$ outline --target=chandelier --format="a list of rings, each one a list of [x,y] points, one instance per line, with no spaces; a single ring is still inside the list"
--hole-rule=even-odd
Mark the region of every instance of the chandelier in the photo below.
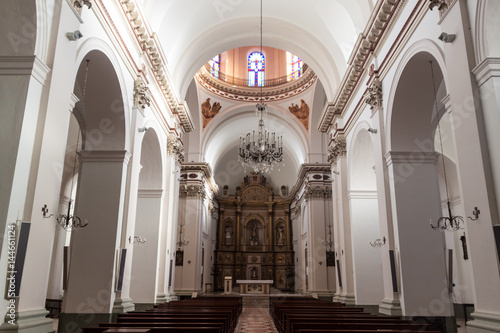
[[[249,132],[244,136],[240,136],[240,143],[238,155],[238,159],[246,169],[246,165],[256,172],[269,172],[276,166],[283,162],[282,137],[274,132],[270,132],[265,128],[264,119],[266,112],[266,104],[263,103],[263,98],[262,87],[265,82],[261,82],[260,87],[260,98],[259,102],[256,106],[256,111],[258,119],[258,131]],[[262,0],[260,3],[260,51],[262,55]]]

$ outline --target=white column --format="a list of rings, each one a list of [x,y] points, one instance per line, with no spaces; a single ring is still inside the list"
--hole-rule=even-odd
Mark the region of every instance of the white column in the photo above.
[[[389,168],[393,214],[395,241],[395,248],[398,265],[400,297],[403,314],[409,316],[452,316],[452,305],[451,298],[448,294],[444,241],[440,231],[432,230],[428,221],[435,223],[441,215],[441,203],[438,185],[436,160],[437,162],[437,153],[411,152],[389,152],[386,156],[387,164]]]
[[[399,294],[393,290],[389,250],[394,250],[394,237],[393,224],[391,210],[391,204],[388,172],[387,165],[384,158],[385,154],[385,141],[386,133],[385,133],[383,108],[376,105],[374,105],[371,119],[373,128],[377,129],[377,133],[373,133],[374,138],[373,143],[375,162],[375,167],[379,220],[379,236],[386,239],[386,243],[380,248],[380,253],[382,261],[382,268],[384,297],[379,306],[379,312],[388,315],[401,315],[401,308],[399,298]]]
[[[153,304],[156,302],[157,288],[157,275],[159,260],[159,243],[160,235],[159,231],[162,196],[162,190],[144,189],[140,189],[138,193],[135,235],[146,241],[145,243],[134,243],[134,247],[132,267],[130,295],[134,303],[149,304]]]
[[[497,250],[491,226],[499,224],[499,194],[498,190],[500,165],[498,156],[500,123],[499,119],[498,106],[498,64],[495,60],[486,60],[474,71],[482,88],[478,90],[477,83],[470,74],[474,65],[470,59],[474,59],[474,51],[472,46],[466,1],[461,0],[453,5],[441,23],[442,31],[456,34],[456,39],[451,43],[443,44],[448,77],[447,85],[450,97],[457,152],[458,174],[466,215],[471,215],[475,206],[481,211],[478,221],[467,221],[467,232],[473,275],[475,295],[475,309],[472,315],[474,320],[467,323],[469,332],[500,332],[500,280],[499,261],[495,254]],[[478,97],[480,91],[483,107]]]
[[[74,320],[70,314],[94,314],[83,321],[88,324],[98,319],[95,314],[108,314],[112,312],[117,284],[116,280],[120,246],[126,176],[126,170],[130,155],[127,151],[82,151],[79,178],[79,183],[75,208],[75,214],[89,223],[86,227],[72,233],[71,246],[71,253],[68,288],[65,294],[63,304],[64,320],[60,319],[60,326],[65,325],[68,320]],[[83,322],[81,317],[78,322]]]
[[[337,278],[337,290],[341,293],[337,296],[339,302],[355,305],[353,263],[352,252],[353,250],[351,236],[351,221],[349,205],[349,199],[347,195],[348,189],[347,181],[348,177],[347,170],[347,157],[339,155],[336,164],[335,172],[339,173],[338,175],[334,173],[336,177],[334,182],[336,207],[338,211],[338,221],[336,221],[336,231],[338,234],[338,245],[335,246],[336,250],[336,260],[339,260],[342,283],[342,288],[338,284]]]

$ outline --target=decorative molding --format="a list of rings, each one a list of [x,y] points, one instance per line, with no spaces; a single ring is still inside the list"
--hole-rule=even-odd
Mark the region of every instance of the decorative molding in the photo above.
[[[390,166],[392,164],[411,164],[415,165],[424,164],[436,164],[438,159],[439,154],[435,152],[423,152],[419,151],[409,152],[405,152],[389,151],[385,156],[387,166]]]
[[[134,82],[134,106],[135,106],[144,110],[145,108],[150,106],[151,104],[151,95],[146,84],[142,78],[138,77]]]
[[[167,139],[167,155],[171,155],[175,154],[178,163],[183,163],[184,161],[184,149],[182,143],[179,139],[178,137],[173,134],[169,134],[168,138]]]
[[[0,75],[32,75],[40,84],[44,85],[47,78],[47,76],[51,69],[36,56],[0,56]]]
[[[491,78],[494,77],[500,77],[500,58],[486,58],[472,70],[472,72],[476,78],[479,87],[481,86]]]
[[[72,112],[75,107],[76,103],[80,100],[79,99],[74,93],[71,93],[70,96],[70,107],[69,111]]]
[[[332,187],[327,185],[321,185],[323,186],[316,185],[318,186],[307,186],[305,190],[304,196],[306,200],[327,200],[332,198]]]
[[[341,136],[334,138],[331,142],[328,149],[328,162],[332,164],[336,163],[339,157],[346,156],[347,151],[346,148],[346,141],[345,137],[339,137]]]
[[[377,199],[377,191],[375,190],[350,190],[349,192],[348,190],[347,196],[349,200],[354,199]]]
[[[261,99],[261,90],[254,87],[237,87],[230,85],[223,81],[215,78],[203,67],[195,76],[196,80],[203,88],[212,93],[228,99],[247,102],[259,102]],[[291,81],[277,87],[263,87],[262,92],[262,102],[268,102],[281,100],[293,97],[305,91],[315,83],[318,78],[310,68],[297,80]]]
[[[206,195],[206,193],[203,185],[201,184],[194,184],[188,185],[184,184],[180,186],[179,190],[179,194],[180,198],[193,199],[205,199]]]
[[[372,82],[368,89],[367,90],[363,98],[364,98],[364,102],[369,105],[372,111],[376,109],[377,108],[382,106],[383,97],[382,90],[382,83],[377,76]]]
[[[81,162],[89,163],[90,162],[121,162],[128,165],[131,155],[128,151],[124,150],[82,150],[77,153]]]
[[[381,2],[378,10],[374,11],[374,19],[369,21],[365,30],[367,32],[360,35],[349,60],[349,66],[344,75],[340,88],[337,93],[333,103],[334,107],[330,107],[325,109],[322,115],[318,128],[321,132],[326,133],[331,125],[335,113],[341,113],[350,99],[352,93],[357,86],[364,70],[364,66],[380,41],[386,33],[401,3],[406,2],[402,0],[385,0]]]
[[[163,193],[163,190],[161,189],[139,189],[138,192],[138,198],[161,198]]]

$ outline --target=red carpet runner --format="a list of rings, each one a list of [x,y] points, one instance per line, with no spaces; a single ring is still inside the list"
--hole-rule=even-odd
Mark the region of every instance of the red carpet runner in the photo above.
[[[238,326],[234,333],[277,333],[267,308],[253,307],[244,307],[241,314],[239,328]]]

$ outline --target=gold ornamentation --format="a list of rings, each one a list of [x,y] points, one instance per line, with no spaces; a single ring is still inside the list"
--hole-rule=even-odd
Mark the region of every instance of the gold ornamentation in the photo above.
[[[201,104],[202,113],[203,117],[203,129],[206,129],[205,128],[212,118],[213,118],[217,115],[221,108],[221,106],[219,102],[214,102],[212,106],[210,103],[210,98],[207,98],[207,100]]]
[[[346,154],[346,142],[345,138],[341,137],[338,137],[333,139],[328,150],[328,162],[334,164],[336,163],[339,157],[347,155]]]
[[[299,119],[306,129],[307,130],[308,130],[309,118],[309,111],[310,113],[309,107],[302,98],[301,100],[301,105],[293,104],[289,107],[289,111],[293,114]]]
[[[144,109],[150,106],[151,102],[150,93],[143,79],[139,77],[134,82],[134,106]]]
[[[266,192],[258,188],[250,188],[243,193],[241,199],[244,201],[265,201],[269,198],[266,197],[268,197]]]

